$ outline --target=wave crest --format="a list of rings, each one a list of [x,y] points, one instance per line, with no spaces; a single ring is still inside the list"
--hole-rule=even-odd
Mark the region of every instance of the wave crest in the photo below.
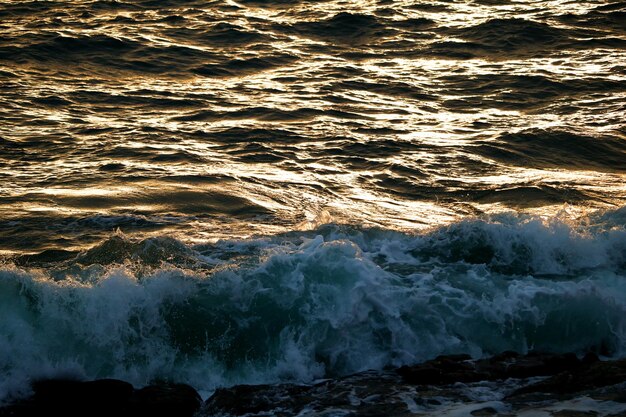
[[[5,267],[0,273],[3,321],[0,325],[0,359],[9,376],[1,386],[3,396],[42,372],[79,371],[88,378],[117,377],[142,385],[159,378],[184,381],[207,391],[226,384],[310,380],[314,378],[419,362],[443,353],[469,353],[476,357],[508,350],[595,351],[604,354],[620,354],[626,345],[624,314],[626,310],[626,234],[622,210],[589,218],[578,226],[556,219],[547,222],[534,217],[509,216],[461,222],[420,235],[333,225],[261,239],[222,241],[190,248],[172,239],[150,239],[134,243],[117,236],[71,260],[38,272]],[[116,260],[130,259],[152,266],[139,274],[130,265],[102,267]]]

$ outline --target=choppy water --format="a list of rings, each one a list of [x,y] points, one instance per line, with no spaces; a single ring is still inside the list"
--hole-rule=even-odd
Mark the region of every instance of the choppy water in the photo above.
[[[115,376],[141,384],[160,377],[186,382],[208,392],[218,386],[246,382],[299,381],[424,360],[440,353],[468,352],[478,357],[507,349],[588,350],[620,356],[625,348],[626,278],[626,115],[626,3],[617,1],[251,1],[170,1],[0,2],[0,250],[6,256],[0,276],[0,398],[24,387],[29,378],[69,371],[89,378]]]

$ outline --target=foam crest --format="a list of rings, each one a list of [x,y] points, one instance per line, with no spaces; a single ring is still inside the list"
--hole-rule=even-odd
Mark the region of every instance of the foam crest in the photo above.
[[[71,261],[62,262],[63,273],[55,272],[54,266],[36,271],[6,267],[0,271],[0,361],[4,377],[0,397],[22,394],[30,379],[69,373],[87,378],[116,377],[141,385],[161,379],[190,383],[206,394],[223,385],[300,381],[418,362],[446,353],[469,353],[476,357],[512,350],[526,352],[532,349],[559,352],[592,350],[605,355],[623,355],[626,339],[625,227],[617,225],[623,216],[620,210],[589,218],[580,223],[508,215],[489,219],[466,220],[416,236],[387,230],[332,225],[266,238],[220,242],[190,248],[170,239],[131,244],[117,236]],[[133,262],[145,265],[140,274],[128,261],[128,253],[151,254],[157,244],[158,262],[132,255]],[[178,255],[169,258],[161,253],[169,248],[193,261],[180,264]],[[193,258],[216,265],[213,269],[198,268]],[[124,267],[110,262],[117,252]],[[98,256],[105,246],[112,250],[106,257]]]

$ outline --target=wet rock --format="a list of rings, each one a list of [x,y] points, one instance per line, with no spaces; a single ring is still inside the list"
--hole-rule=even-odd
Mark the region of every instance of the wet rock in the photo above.
[[[355,416],[410,416],[407,401],[426,407],[434,407],[420,399],[411,391],[403,390],[406,386],[394,372],[364,372],[346,377],[330,380],[311,385],[293,385],[289,384],[252,386],[243,385],[217,390],[205,403],[200,415],[209,417],[216,415],[239,416],[262,416],[289,417],[308,413],[323,412],[331,409],[346,415]]]
[[[271,411],[279,407],[285,409],[299,409],[297,402],[298,395],[310,388],[306,387],[301,388],[295,385],[240,385],[230,388],[225,388],[219,389],[206,401],[204,409],[205,415],[210,415],[224,413],[235,415],[254,414]]]
[[[521,355],[514,352],[506,352],[487,359],[474,360],[466,355],[454,355],[440,356],[424,363],[387,372],[364,372],[311,385],[243,385],[218,390],[206,402],[199,414],[208,417],[216,415],[233,416],[257,416],[294,417],[300,415],[321,415],[330,410],[345,416],[373,416],[402,417],[414,415],[429,416],[443,415],[449,412],[462,413],[465,406],[469,416],[505,416],[546,414],[545,407],[549,406],[549,414],[562,416],[593,415],[594,408],[611,410],[613,416],[626,411],[626,361],[600,361],[596,355],[588,354],[581,360],[574,354],[551,354],[534,352],[527,355]],[[574,398],[585,398],[586,409],[570,410]],[[487,400],[478,400],[488,392]],[[567,391],[568,395],[560,394]]]
[[[459,382],[473,382],[489,378],[489,374],[484,374],[476,368],[476,365],[469,355],[451,355],[447,356],[440,356],[430,361],[414,366],[404,366],[398,369],[398,372],[406,382],[418,385],[444,385]]]
[[[202,400],[196,390],[190,386],[185,384],[161,384],[159,385],[151,385],[135,391],[129,400],[129,408],[132,416],[143,415],[153,417],[191,416],[199,409],[202,404]]]
[[[193,388],[187,385],[177,384],[165,384],[153,385],[137,390],[129,383],[113,379],[106,379],[91,381],[84,381],[52,379],[37,381],[32,384],[33,396],[0,409],[0,417],[36,417],[61,415],[67,417],[91,416],[150,417],[192,416],[199,408],[201,404],[201,398]]]
[[[472,411],[470,414],[473,416],[479,417],[486,416],[492,416],[497,414],[498,412],[497,410],[491,407],[487,407],[481,409]]]
[[[538,376],[546,376],[551,375],[571,369],[577,369],[583,364],[574,353],[559,354],[531,353],[525,356],[518,356],[506,358],[503,360],[497,360],[498,357],[492,358],[485,361],[478,361],[477,366],[492,374],[495,379],[518,378],[528,378]]]
[[[62,415],[67,417],[90,416],[150,417],[235,416],[262,416],[289,417],[306,414],[323,414],[330,410],[346,416],[372,416],[403,417],[413,415],[440,415],[469,406],[468,413],[475,416],[530,414],[551,403],[550,414],[568,416],[593,414],[571,414],[593,412],[595,407],[611,409],[615,416],[626,414],[626,359],[602,362],[595,354],[588,354],[581,361],[575,354],[548,354],[535,352],[527,355],[506,352],[487,359],[474,360],[466,355],[447,355],[416,365],[388,371],[369,371],[306,385],[287,384],[267,385],[243,385],[219,389],[202,405],[198,393],[188,385],[161,383],[138,389],[125,382],[111,379],[86,382],[62,380],[45,380],[33,384],[33,394],[30,398],[0,409],[0,417],[21,417]],[[586,409],[570,410],[574,398],[585,398]]]
[[[460,382],[466,383],[481,381],[489,381],[512,378],[528,378],[538,376],[550,376],[566,370],[575,369],[583,365],[574,353],[560,354],[532,353],[523,356],[513,352],[505,352],[488,359],[472,360],[468,355],[454,355],[440,356],[424,363],[412,366],[404,366],[398,369],[399,373],[407,383],[418,385],[445,385]]]
[[[585,411],[573,410],[569,410],[565,409],[567,410],[561,410],[551,413],[552,417],[595,417],[599,415],[599,413],[595,411]],[[614,417],[616,416],[611,416]]]
[[[611,361],[594,361],[592,362],[588,359],[585,365],[565,370],[547,379],[516,390],[510,397],[514,397],[523,394],[539,392],[539,393],[568,394],[578,393],[618,384],[626,381],[626,359]]]

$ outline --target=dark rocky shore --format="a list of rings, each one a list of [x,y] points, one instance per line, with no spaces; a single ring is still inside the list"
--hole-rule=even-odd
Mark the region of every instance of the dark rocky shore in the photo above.
[[[196,391],[188,385],[161,383],[138,389],[123,381],[108,379],[92,381],[44,380],[33,383],[33,395],[0,409],[0,417],[12,416],[19,417],[52,415],[75,416],[91,415],[102,416],[237,416],[402,416],[424,415],[511,416],[517,415],[567,417],[590,416],[626,416],[626,360],[601,360],[593,353],[580,358],[573,354],[555,354],[532,353],[525,355],[506,352],[488,359],[474,360],[465,355],[442,356],[421,364],[382,371],[369,371],[307,385],[286,384],[268,385],[243,385],[219,389],[204,403]]]

